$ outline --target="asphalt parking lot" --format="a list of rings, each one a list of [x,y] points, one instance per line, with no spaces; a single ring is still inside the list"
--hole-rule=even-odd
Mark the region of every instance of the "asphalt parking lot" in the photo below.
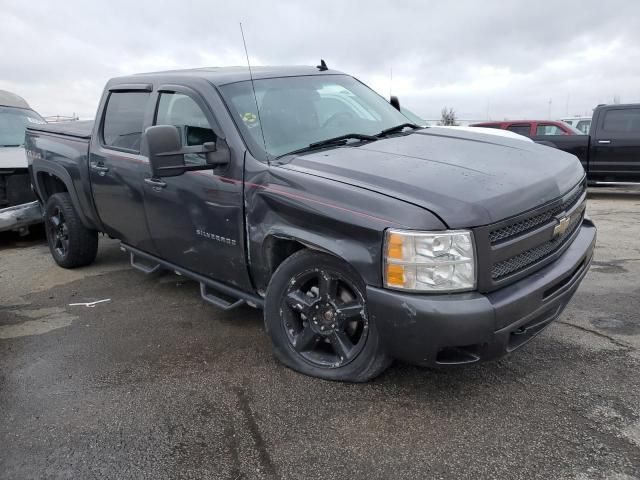
[[[0,479],[56,478],[181,478],[252,479],[409,478],[640,479],[640,191],[592,190],[588,210],[600,229],[593,268],[563,316],[537,339],[509,357],[496,362],[451,370],[429,370],[398,364],[369,384],[331,383],[303,376],[283,367],[271,355],[260,312],[249,308],[223,313],[199,299],[197,285],[173,274],[148,277],[128,267],[128,259],[114,240],[102,239],[97,263],[88,268],[70,271],[55,266],[40,233],[23,240],[11,235],[0,236]],[[69,303],[111,299],[90,309]]]

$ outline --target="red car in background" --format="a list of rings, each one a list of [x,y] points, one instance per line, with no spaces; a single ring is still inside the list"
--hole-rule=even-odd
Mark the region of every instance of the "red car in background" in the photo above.
[[[583,133],[570,125],[561,121],[539,120],[514,120],[510,121],[502,121],[477,123],[470,126],[477,127],[494,128],[508,130],[527,137],[536,137],[554,135],[583,135]]]

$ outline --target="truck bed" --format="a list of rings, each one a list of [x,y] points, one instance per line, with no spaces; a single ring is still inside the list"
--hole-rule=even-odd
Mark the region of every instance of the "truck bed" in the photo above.
[[[84,139],[90,139],[93,130],[94,120],[89,120],[87,121],[76,121],[55,123],[31,125],[27,126],[29,130],[68,136]]]
[[[25,140],[25,148],[29,154],[31,181],[40,199],[46,199],[54,192],[67,191],[70,195],[83,224],[89,228],[98,229],[98,218],[94,208],[92,199],[89,160],[89,151],[94,121],[76,121],[28,126],[26,131]]]

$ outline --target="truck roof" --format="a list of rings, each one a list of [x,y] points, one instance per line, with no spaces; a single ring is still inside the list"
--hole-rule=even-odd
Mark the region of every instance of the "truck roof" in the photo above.
[[[27,109],[31,109],[27,102],[21,97],[8,91],[4,90],[0,90],[0,106]]]
[[[217,86],[237,82],[250,80],[249,69],[247,66],[232,66],[230,67],[210,67],[154,72],[142,73],[124,77],[113,78],[110,82],[136,81],[142,78],[147,77],[156,79],[164,77],[192,77],[202,78]],[[345,73],[335,70],[329,69],[321,71],[318,67],[306,66],[251,66],[251,72],[254,80],[259,79],[316,75],[342,75]]]
[[[595,107],[598,108],[636,108],[640,107],[640,103],[625,103],[623,104],[599,104]]]

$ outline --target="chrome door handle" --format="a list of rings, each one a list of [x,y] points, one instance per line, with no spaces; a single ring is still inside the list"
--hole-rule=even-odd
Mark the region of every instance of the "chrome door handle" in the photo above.
[[[100,163],[96,163],[92,162],[91,165],[91,169],[97,172],[100,176],[104,176],[109,170],[109,168],[104,166],[104,164]]]
[[[145,177],[144,182],[152,186],[154,190],[159,191],[167,186],[168,185],[164,182],[158,179],[150,178],[146,178]]]
[[[601,144],[610,144],[611,142],[611,140],[599,140],[598,143]]]

